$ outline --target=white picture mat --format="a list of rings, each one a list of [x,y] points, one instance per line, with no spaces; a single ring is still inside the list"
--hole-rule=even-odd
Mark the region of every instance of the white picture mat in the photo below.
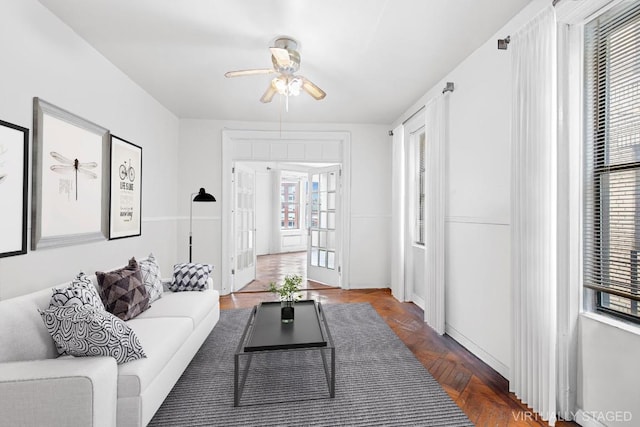
[[[110,223],[110,239],[138,235],[141,230],[141,182],[142,172],[141,163],[142,149],[112,136],[111,143],[111,190]],[[135,175],[132,182],[129,175],[121,180],[120,171],[121,165],[128,171],[132,167]]]
[[[0,126],[0,176],[5,176],[0,182],[0,203],[1,207],[0,218],[0,253],[19,251],[22,249],[23,223],[24,216],[23,203],[25,154],[24,145],[24,135],[22,131],[4,126]]]
[[[45,238],[73,234],[97,233],[101,231],[102,213],[102,136],[96,134],[60,119],[49,115],[45,112],[42,119],[42,198],[41,237]],[[96,162],[97,166],[84,169],[95,174],[96,178],[90,178],[81,173],[76,174],[72,167],[66,173],[54,172],[51,166],[64,164],[50,154],[55,152],[73,161],[77,158],[80,163]]]

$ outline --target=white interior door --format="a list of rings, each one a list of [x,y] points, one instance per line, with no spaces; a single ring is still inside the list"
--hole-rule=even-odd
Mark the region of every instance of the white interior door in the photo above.
[[[308,180],[309,184],[308,191],[308,225],[309,229],[308,248],[307,279],[333,286],[340,286],[341,245],[342,239],[340,238],[341,226],[340,204],[341,200],[341,180],[340,165],[310,170]]]
[[[255,171],[248,167],[236,164],[234,171],[234,200],[233,223],[235,248],[234,253],[233,286],[233,290],[237,291],[255,279],[256,275],[255,227]]]

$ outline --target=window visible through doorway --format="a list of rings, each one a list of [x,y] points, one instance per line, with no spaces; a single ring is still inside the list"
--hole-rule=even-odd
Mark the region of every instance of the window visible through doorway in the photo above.
[[[640,6],[637,2],[630,5],[624,3],[591,21],[585,28],[585,88],[586,112],[584,206],[584,286],[590,290],[596,310],[640,322],[640,73]]]
[[[282,180],[280,188],[281,210],[280,217],[281,229],[285,230],[290,229],[299,229],[300,225],[299,223],[300,215],[300,186],[299,182],[293,182]]]
[[[416,200],[415,207],[416,207],[415,218],[415,229],[414,233],[415,237],[415,243],[419,245],[424,245],[425,241],[424,225],[425,213],[425,134],[424,129],[417,135],[415,142],[415,157],[416,161],[415,170],[416,185],[415,186],[416,192],[415,196]]]

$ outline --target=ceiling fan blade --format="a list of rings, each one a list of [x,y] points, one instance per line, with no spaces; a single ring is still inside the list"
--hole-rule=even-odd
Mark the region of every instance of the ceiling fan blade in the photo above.
[[[324,91],[312,82],[304,77],[298,76],[303,79],[302,89],[310,95],[317,100],[321,100],[325,98],[326,94]]]
[[[282,67],[287,67],[291,65],[291,59],[288,50],[283,48],[271,47],[270,50],[278,65]]]
[[[243,76],[245,76],[267,74],[275,73],[276,71],[272,69],[247,69],[249,70],[244,70],[230,71],[225,73],[225,77],[229,78]]]
[[[274,96],[277,92],[277,90],[272,82],[271,84],[270,82],[269,86],[261,98],[260,101],[264,103],[268,103],[271,102]]]

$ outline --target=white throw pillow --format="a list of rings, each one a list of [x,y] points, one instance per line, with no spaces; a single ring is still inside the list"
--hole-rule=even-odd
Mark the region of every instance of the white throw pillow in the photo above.
[[[87,305],[92,306],[100,310],[104,310],[105,308],[103,303],[96,288],[88,277],[81,271],[66,288],[54,288],[50,302],[49,307],[77,305]]]
[[[141,271],[143,283],[146,288],[149,295],[149,304],[162,297],[163,290],[163,286],[161,278],[161,274],[159,266],[155,256],[151,253],[146,260],[139,261],[139,266]]]
[[[40,312],[41,316],[46,327],[61,353],[76,356],[111,356],[120,364],[146,357],[140,342],[132,329],[123,321],[109,312],[85,305],[57,306]]]

